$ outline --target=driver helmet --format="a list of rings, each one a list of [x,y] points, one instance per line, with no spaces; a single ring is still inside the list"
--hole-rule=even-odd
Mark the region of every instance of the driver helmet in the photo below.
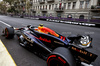
[[[39,24],[39,26],[43,27],[43,24]]]
[[[43,24],[39,24],[38,29],[40,30],[44,27]]]

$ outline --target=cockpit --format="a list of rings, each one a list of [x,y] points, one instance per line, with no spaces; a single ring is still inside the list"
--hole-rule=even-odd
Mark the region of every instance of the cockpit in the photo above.
[[[37,27],[39,28],[34,28],[35,30],[42,33],[48,34],[58,37],[60,36],[54,31],[48,28],[43,26],[43,24],[42,24]]]

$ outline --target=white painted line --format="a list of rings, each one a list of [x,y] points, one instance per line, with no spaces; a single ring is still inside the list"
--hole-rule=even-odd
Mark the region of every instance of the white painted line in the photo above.
[[[0,21],[0,23],[2,23],[7,26],[10,27],[12,26],[2,21]]]
[[[0,39],[0,66],[17,66],[13,59],[4,45]]]
[[[0,21],[0,23],[1,23],[9,27],[10,27],[12,26],[2,21]],[[16,28],[14,27],[13,27],[14,29]]]

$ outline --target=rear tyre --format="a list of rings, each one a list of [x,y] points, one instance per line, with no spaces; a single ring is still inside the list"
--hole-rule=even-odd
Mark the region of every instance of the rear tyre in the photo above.
[[[5,28],[5,37],[8,39],[10,39],[14,38],[14,28],[10,27],[6,27],[8,28]]]
[[[48,66],[76,66],[76,64],[75,60],[70,51],[66,48],[62,47],[59,47],[55,49],[48,58],[47,61]]]

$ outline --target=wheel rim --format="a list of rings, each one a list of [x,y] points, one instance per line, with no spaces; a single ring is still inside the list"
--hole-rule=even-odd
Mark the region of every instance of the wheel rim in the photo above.
[[[64,66],[64,64],[60,61],[57,59],[53,59],[49,62],[49,66]]]
[[[48,66],[69,66],[69,64],[61,57],[57,55],[52,55],[48,57],[47,62]]]

